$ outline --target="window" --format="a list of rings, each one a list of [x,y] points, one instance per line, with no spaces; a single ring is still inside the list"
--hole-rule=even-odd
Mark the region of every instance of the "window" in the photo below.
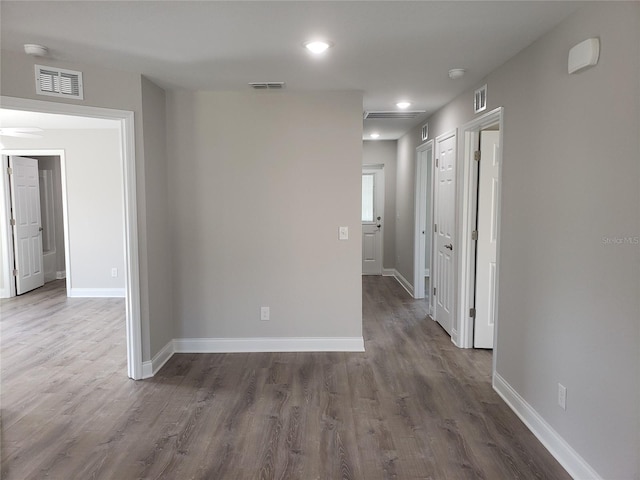
[[[362,222],[374,222],[374,174],[370,173],[362,174]]]

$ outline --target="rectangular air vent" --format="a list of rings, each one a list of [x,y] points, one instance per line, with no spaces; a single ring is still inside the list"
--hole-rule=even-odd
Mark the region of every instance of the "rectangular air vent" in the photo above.
[[[422,114],[425,113],[425,110],[415,110],[411,111],[364,111],[364,119],[413,119]]]
[[[481,87],[475,91],[474,98],[474,113],[478,113],[485,110],[487,107],[487,86],[486,84]]]
[[[267,89],[283,89],[285,85],[285,82],[253,82],[248,84],[254,89],[262,90]]]
[[[35,65],[36,93],[40,95],[44,95],[61,97],[79,99],[83,99],[83,93],[82,74],[81,72],[37,65]]]

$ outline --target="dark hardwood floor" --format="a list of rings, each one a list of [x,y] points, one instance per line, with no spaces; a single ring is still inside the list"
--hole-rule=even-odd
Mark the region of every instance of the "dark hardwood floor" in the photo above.
[[[425,302],[412,300],[392,277],[363,277],[365,353],[176,354],[153,379],[135,382],[126,378],[124,303],[121,299],[81,299],[64,297],[64,282],[49,284],[33,293],[1,302],[1,439],[2,479],[278,479],[326,480],[349,479],[373,480],[378,479],[566,479],[570,478],[490,387],[491,352],[456,349],[442,329],[426,316]]]

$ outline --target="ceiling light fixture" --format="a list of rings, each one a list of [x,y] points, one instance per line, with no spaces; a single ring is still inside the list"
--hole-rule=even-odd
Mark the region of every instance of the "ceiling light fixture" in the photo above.
[[[371,133],[370,136],[372,139],[376,139],[380,137],[380,134],[378,133]]]
[[[24,44],[24,50],[26,54],[33,56],[46,56],[48,53],[48,48],[44,46],[36,44]]]
[[[453,68],[455,69],[450,69],[448,73],[449,78],[454,80],[459,79],[463,77],[465,73],[465,69],[459,68]]]
[[[304,46],[311,52],[315,54],[321,54],[325,52],[329,48],[332,46],[332,43],[325,41],[321,41],[317,40],[315,41],[309,41],[304,43]]]
[[[409,107],[412,104],[409,102],[405,101],[401,101],[396,104],[397,107],[401,109],[405,109]]]

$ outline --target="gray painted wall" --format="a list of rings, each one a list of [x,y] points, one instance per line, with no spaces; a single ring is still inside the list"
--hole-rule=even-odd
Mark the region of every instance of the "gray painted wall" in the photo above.
[[[121,166],[119,132],[115,129],[96,130],[46,130],[40,138],[26,138],[4,137],[2,141],[7,149],[60,149],[65,150],[68,222],[71,276],[67,271],[67,282],[71,289],[124,289],[123,206],[122,171]],[[111,277],[111,270],[115,266],[120,274],[117,278]]]
[[[383,246],[383,268],[387,269],[391,269],[395,268],[395,227],[396,205],[396,171],[397,141],[393,140],[381,141],[363,141],[363,165],[384,165],[385,185],[384,233]]]
[[[504,105],[505,111],[499,306],[498,310],[497,371],[604,479],[640,479],[638,460],[640,423],[640,246],[636,243],[640,233],[640,3],[606,3],[589,4],[487,77],[489,110]],[[471,91],[464,94],[429,119],[430,131],[436,136],[473,119]],[[598,66],[575,75],[567,75],[567,53],[573,45],[595,35],[601,39],[601,57]],[[414,160],[415,130],[399,141],[398,192],[413,185],[404,172]],[[567,411],[557,407],[557,383],[567,386]],[[399,222],[397,247],[403,256],[406,230]],[[402,217],[411,214],[413,204],[397,200]],[[630,243],[617,244],[618,239],[631,237]]]
[[[147,199],[146,218],[147,248],[142,252],[148,273],[148,290],[153,293],[153,297],[149,296],[149,300],[150,346],[151,352],[159,352],[173,337],[173,268],[170,233],[172,222],[169,215],[168,186],[168,170],[166,148],[166,100],[165,91],[143,76],[142,81],[142,92],[143,128],[145,163],[145,192]]]
[[[175,336],[179,338],[254,337],[362,337],[361,286],[361,239],[360,206],[362,147],[362,95],[356,92],[307,94],[284,92],[173,92],[167,94],[170,211],[173,252]],[[271,307],[271,320],[265,323],[258,318],[261,305]],[[349,226],[349,241],[338,241],[338,226]]]

